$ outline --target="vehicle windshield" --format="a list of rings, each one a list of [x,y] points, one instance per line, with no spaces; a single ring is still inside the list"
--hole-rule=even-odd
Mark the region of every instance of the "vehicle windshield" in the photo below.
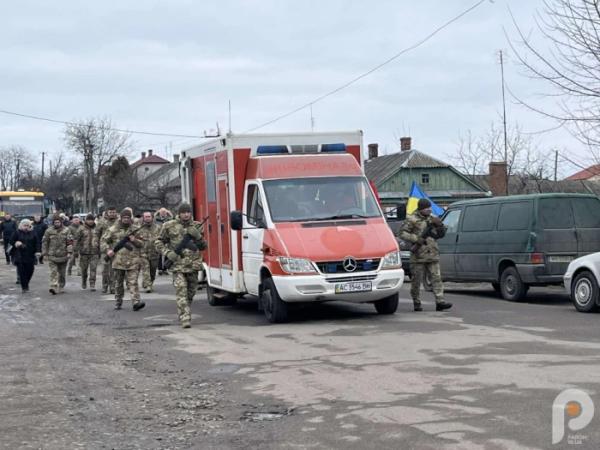
[[[268,180],[263,183],[272,219],[275,222],[301,221],[380,217],[381,213],[368,183],[364,177],[317,177],[312,178],[273,180]]]
[[[10,213],[14,216],[23,217],[28,216],[41,215],[43,211],[43,203],[40,201],[5,201],[7,200],[1,202],[0,209],[6,213]]]

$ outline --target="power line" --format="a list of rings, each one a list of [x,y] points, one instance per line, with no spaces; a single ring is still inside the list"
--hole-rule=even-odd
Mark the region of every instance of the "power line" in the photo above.
[[[405,48],[383,62],[340,86],[320,96],[309,102],[286,113],[276,117],[258,126],[248,130],[245,132],[252,132],[290,116],[308,107],[312,107],[316,103],[339,92],[371,74],[408,52],[413,50],[421,46],[447,27],[478,7],[487,0],[481,0],[440,26],[423,38],[410,46]]]
[[[175,134],[165,133],[151,132],[132,130],[113,128],[103,128],[105,129],[118,132],[133,134],[156,136],[176,137],[183,138],[197,138],[204,139],[204,136],[191,135]],[[74,126],[80,125],[78,123],[65,121],[44,117],[25,114],[0,109],[0,113],[36,120],[43,121],[65,125]],[[91,128],[101,128],[103,127],[91,126]]]

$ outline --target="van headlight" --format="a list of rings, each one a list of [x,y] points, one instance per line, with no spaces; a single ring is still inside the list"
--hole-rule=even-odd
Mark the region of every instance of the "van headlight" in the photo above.
[[[287,273],[317,273],[317,272],[313,264],[310,260],[301,258],[279,257],[278,260],[283,270]]]
[[[385,255],[381,268],[382,269],[397,269],[402,267],[401,260],[401,251],[395,251]]]

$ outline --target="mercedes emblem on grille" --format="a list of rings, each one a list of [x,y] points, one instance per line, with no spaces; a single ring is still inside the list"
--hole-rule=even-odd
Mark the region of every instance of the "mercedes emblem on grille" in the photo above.
[[[346,272],[352,272],[356,270],[358,266],[356,260],[352,257],[346,257],[343,261],[342,265],[343,267]]]

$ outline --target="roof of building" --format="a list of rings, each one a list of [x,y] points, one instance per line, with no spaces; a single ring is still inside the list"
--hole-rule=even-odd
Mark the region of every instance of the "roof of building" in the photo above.
[[[575,180],[569,180],[569,179],[557,181],[549,180],[545,179],[541,180],[529,177],[516,175],[509,176],[509,193],[514,194],[558,193],[577,193],[592,194],[600,196],[600,182],[595,181]],[[489,175],[477,175],[469,177],[484,189],[490,190],[489,181]]]
[[[131,164],[130,168],[134,169],[141,165],[146,164],[167,164],[170,162],[167,160],[157,155],[153,154],[148,156],[147,156],[138,160]]]
[[[600,175],[600,164],[596,164],[578,172],[565,179],[568,180],[575,181],[582,180],[586,180],[595,176]]]
[[[468,183],[478,190],[485,191],[482,187],[475,182],[472,178],[468,177],[461,173],[448,163],[443,162],[417,150],[416,149],[402,151],[389,155],[385,155],[370,159],[365,162],[365,173],[368,179],[375,183],[376,185],[380,185],[403,169],[417,169],[446,168],[455,173],[458,177],[462,178]]]

